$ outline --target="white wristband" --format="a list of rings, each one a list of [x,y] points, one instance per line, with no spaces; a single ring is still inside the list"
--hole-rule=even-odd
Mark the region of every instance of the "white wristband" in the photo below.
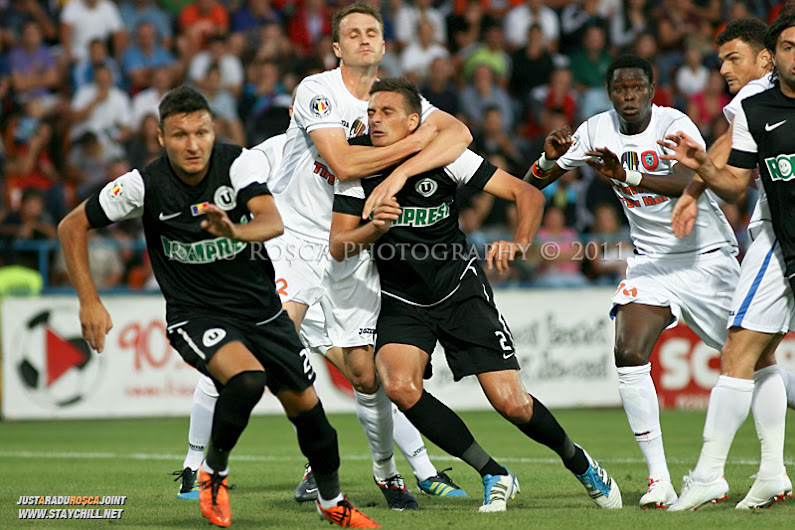
[[[627,170],[625,180],[626,184],[633,186],[637,186],[641,184],[642,179],[642,175],[640,172],[632,170]]]
[[[538,168],[545,172],[550,170],[555,167],[556,163],[554,160],[550,160],[546,158],[545,153],[542,153],[540,157],[537,161]]]

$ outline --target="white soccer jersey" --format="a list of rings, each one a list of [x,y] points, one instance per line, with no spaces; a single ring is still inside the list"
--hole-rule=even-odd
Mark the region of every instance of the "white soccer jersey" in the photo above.
[[[368,102],[354,97],[345,86],[340,68],[332,70],[310,76],[304,79],[297,88],[292,117],[287,133],[284,153],[282,178],[287,181],[280,198],[280,212],[286,229],[296,233],[305,239],[323,244],[328,242],[336,178],[327,163],[320,156],[309,135],[312,131],[324,128],[344,128],[348,139],[367,133],[367,114]],[[426,118],[435,108],[423,97],[422,102],[422,120]]]
[[[729,123],[732,123],[737,112],[740,107],[743,100],[751,96],[769,89],[773,87],[772,74],[766,74],[765,76],[751,81],[739,90],[731,101],[724,107],[723,112]],[[757,182],[758,200],[754,207],[749,223],[749,230],[751,230],[763,220],[769,221],[772,219],[765,190],[757,175]]]
[[[283,191],[286,186],[287,181],[281,168],[283,159],[283,152],[286,141],[286,132],[269,138],[251,149],[261,151],[265,154],[268,161],[267,175],[268,175],[266,183],[274,198]]]
[[[726,220],[710,192],[704,193],[698,202],[699,214],[691,235],[681,240],[674,235],[670,221],[676,199],[657,194],[640,187],[629,186],[623,182],[611,180],[614,191],[621,202],[630,224],[630,234],[636,249],[643,254],[658,255],[692,252],[703,252],[725,246],[737,247],[737,242],[731,227]],[[675,161],[664,160],[660,157],[667,152],[656,141],[681,130],[704,145],[700,132],[690,118],[676,109],[652,105],[652,119],[646,130],[638,134],[626,135],[620,133],[617,113],[612,110],[593,116],[581,125],[573,136],[573,143],[566,154],[558,159],[557,164],[564,169],[572,169],[584,165],[587,157],[586,152],[605,147],[618,155],[625,169],[656,175],[666,175],[672,172]]]

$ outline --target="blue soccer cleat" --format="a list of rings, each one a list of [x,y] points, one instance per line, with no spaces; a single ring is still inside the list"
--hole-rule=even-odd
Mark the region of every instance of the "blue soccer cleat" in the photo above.
[[[434,476],[422,481],[417,481],[418,487],[422,493],[435,496],[446,497],[467,497],[466,492],[453,482],[451,478],[445,472],[453,468],[448,468],[440,471]]]

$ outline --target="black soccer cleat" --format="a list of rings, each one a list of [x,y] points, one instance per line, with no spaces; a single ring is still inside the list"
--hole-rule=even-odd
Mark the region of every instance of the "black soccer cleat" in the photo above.
[[[193,470],[187,467],[180,471],[176,471],[171,474],[177,477],[173,480],[178,482],[181,478],[181,486],[177,496],[179,499],[198,500],[199,498],[199,486],[197,482],[197,478],[198,470]]]
[[[418,503],[414,497],[407,488],[403,479],[400,474],[396,474],[383,480],[374,477],[375,482],[381,490],[386,499],[390,509],[399,511],[406,510],[418,510]]]
[[[318,493],[317,484],[310,465],[307,463],[305,466],[305,472],[301,481],[294,491],[294,497],[297,502],[301,502],[316,501],[318,498]]]

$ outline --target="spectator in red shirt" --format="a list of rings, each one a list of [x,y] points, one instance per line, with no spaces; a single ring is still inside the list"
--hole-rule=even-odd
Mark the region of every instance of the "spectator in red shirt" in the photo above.
[[[183,53],[189,57],[196,53],[199,49],[203,49],[209,37],[219,34],[226,35],[229,29],[229,15],[227,9],[221,4],[215,0],[195,0],[180,12],[178,23],[181,36],[178,45]]]
[[[293,17],[289,20],[288,27],[288,33],[291,40],[300,48],[303,56],[311,52],[316,41],[323,35],[330,35],[332,30],[331,25],[331,14],[327,9],[323,0],[304,0]]]

